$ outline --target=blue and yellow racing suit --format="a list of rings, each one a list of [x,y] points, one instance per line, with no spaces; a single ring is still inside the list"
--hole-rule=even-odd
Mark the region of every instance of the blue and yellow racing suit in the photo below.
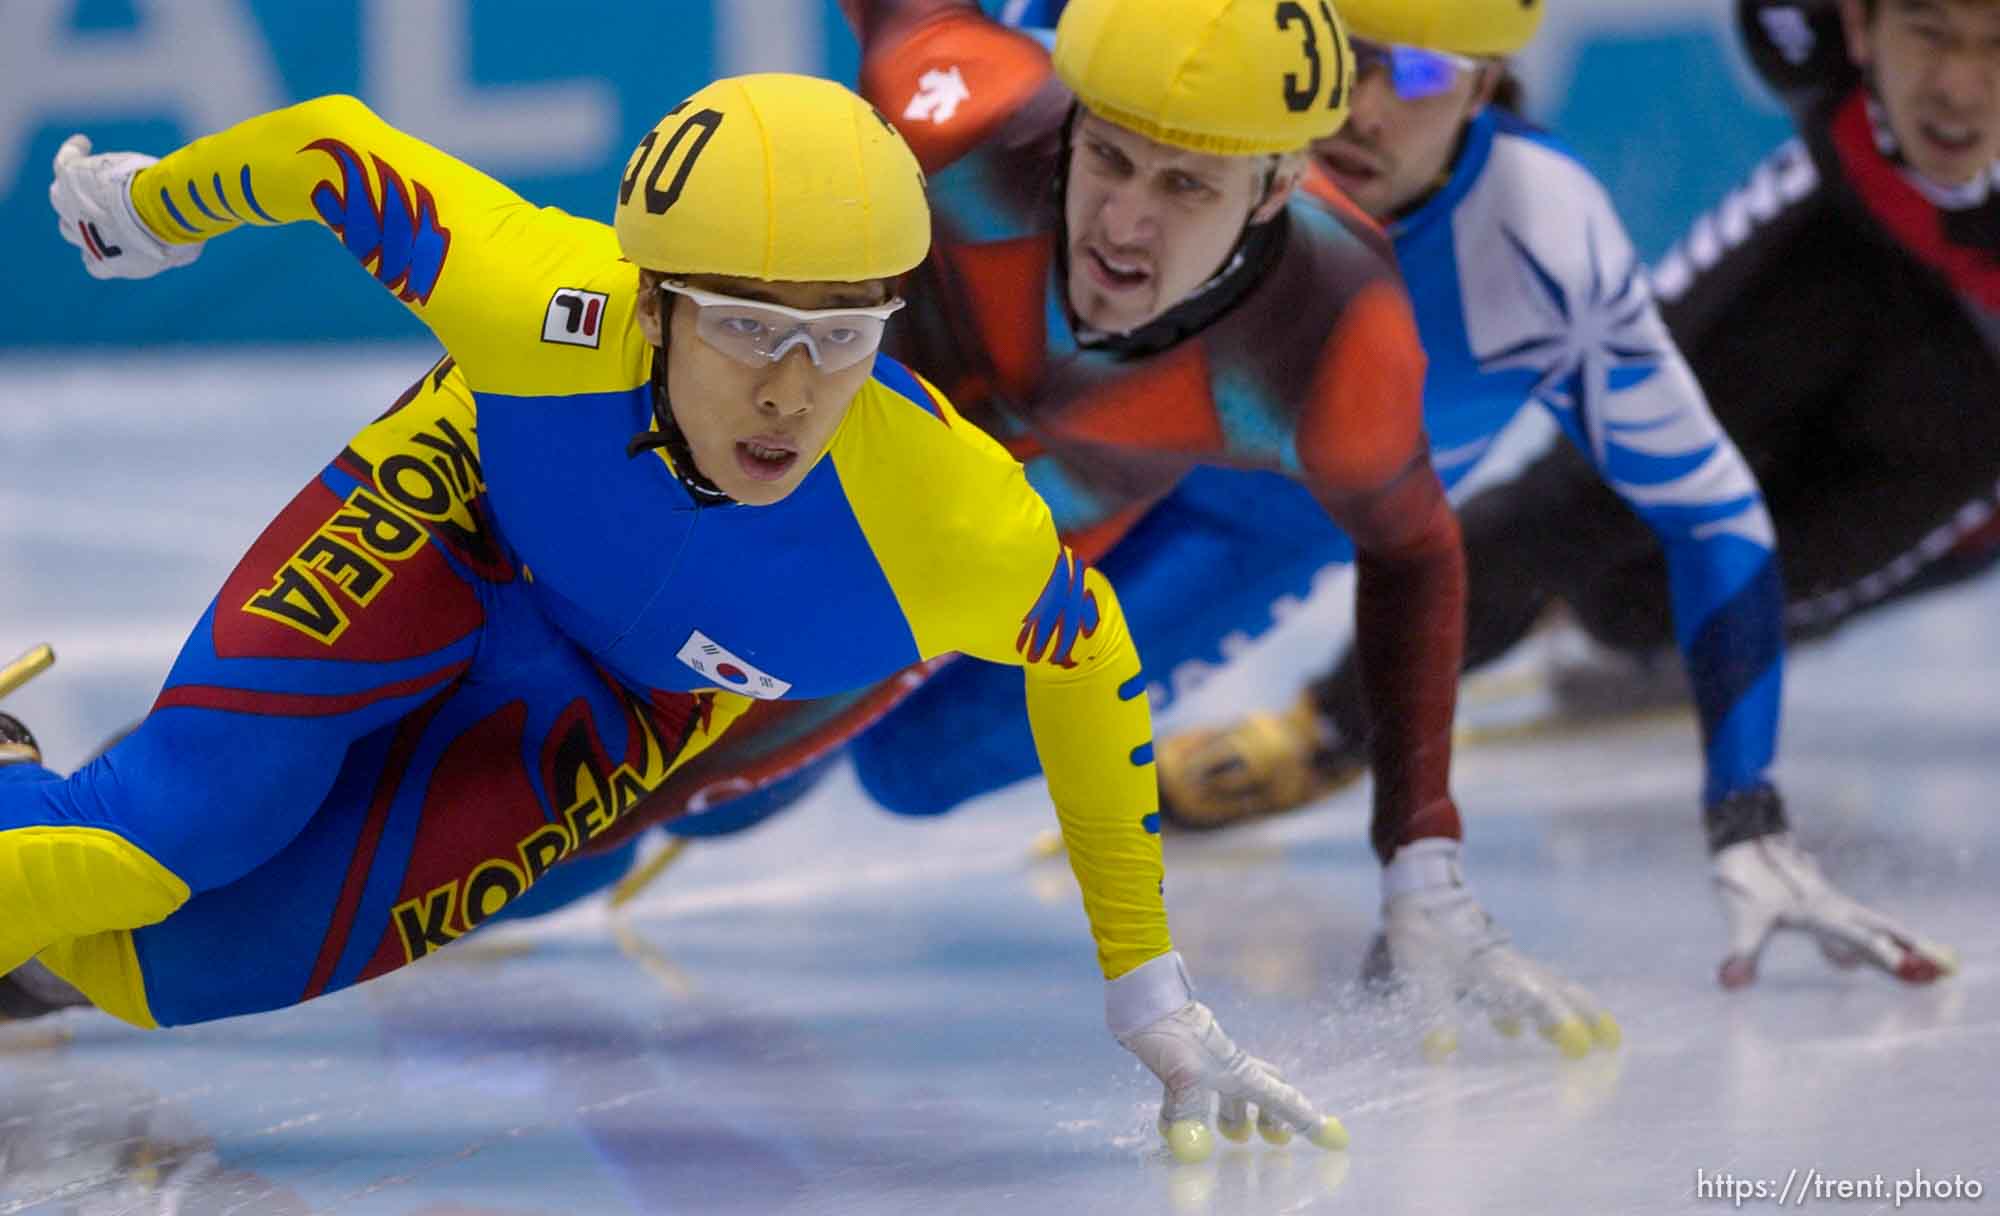
[[[1025,668],[1029,710],[1107,979],[1167,952],[1149,721],[1139,661],[1109,583],[1069,552],[1017,463],[915,374],[883,357],[795,493],[771,507],[698,501],[659,448],[627,456],[631,437],[656,426],[653,349],[634,320],[639,277],[606,225],[530,205],[500,183],[387,125],[356,100],[332,96],[256,118],[175,152],[133,179],[136,210],[163,240],[201,242],[242,227],[317,221],[440,338],[449,356],[312,480],[254,544],[194,630],[150,715],[132,735],[67,779],[28,765],[0,770],[0,973],[36,954],[111,1012],[142,1025],[175,1024],[287,1005],[405,965],[477,926],[598,835],[758,699],[827,696],[953,651]]]

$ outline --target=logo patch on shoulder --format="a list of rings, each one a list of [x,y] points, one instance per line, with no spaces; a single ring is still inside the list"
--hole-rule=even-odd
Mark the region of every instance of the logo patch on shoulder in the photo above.
[[[561,287],[554,293],[547,309],[542,336],[544,342],[574,345],[595,349],[600,345],[602,320],[608,304],[608,297],[603,293]]]
[[[952,120],[962,103],[970,99],[971,92],[957,64],[945,69],[926,70],[919,79],[917,91],[904,110],[903,118],[912,121],[928,121],[940,125]]]
[[[792,687],[790,683],[773,677],[719,645],[699,630],[693,630],[677,654],[677,658],[720,688],[753,698],[771,700],[782,698]]]

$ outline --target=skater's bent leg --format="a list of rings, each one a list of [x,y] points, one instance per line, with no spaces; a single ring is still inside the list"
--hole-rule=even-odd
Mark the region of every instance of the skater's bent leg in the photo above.
[[[492,542],[473,529],[418,519],[371,470],[442,426],[460,437],[473,433],[469,402],[435,394],[370,426],[285,508],[248,551],[187,641],[151,714],[131,735],[66,779],[38,770],[0,783],[0,974],[61,939],[155,923],[195,893],[226,884],[268,859],[295,837],[332,785],[351,743],[418,708],[450,686],[471,660],[485,619],[476,549]],[[455,512],[475,521],[484,513],[476,478],[463,484],[439,474]]]
[[[489,632],[479,671],[436,704],[357,743],[323,804],[293,841],[267,862],[228,885],[196,895],[171,917],[131,933],[148,1018],[168,1027],[287,1006],[388,973],[436,952],[491,920],[552,876],[559,882],[579,848],[607,832],[705,736],[702,694],[630,695],[552,631],[536,633],[527,614],[506,614],[513,626]],[[44,953],[44,960],[102,1005],[121,977],[108,951],[81,961],[98,969],[70,973],[71,961]]]

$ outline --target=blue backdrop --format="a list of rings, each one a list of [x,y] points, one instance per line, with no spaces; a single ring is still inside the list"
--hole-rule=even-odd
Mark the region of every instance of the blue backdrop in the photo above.
[[[323,232],[302,227],[217,241],[194,268],[150,282],[102,286],[81,274],[74,251],[57,238],[45,197],[51,156],[70,131],[87,131],[101,148],[161,152],[241,117],[325,92],[356,92],[395,123],[489,170],[535,201],[607,219],[617,174],[630,147],[664,110],[719,73],[767,68],[813,71],[852,81],[858,53],[833,0],[606,0],[568,7],[517,0],[5,0],[5,36],[0,38],[0,223],[6,232],[6,291],[0,294],[0,348],[419,337],[422,329],[388,301]],[[1532,103],[1605,175],[1642,249],[1654,255],[1785,132],[1781,117],[1746,85],[1709,5],[1663,4],[1635,17],[1630,6],[1571,1],[1528,62]],[[1033,12],[1049,0],[987,0],[988,9]]]

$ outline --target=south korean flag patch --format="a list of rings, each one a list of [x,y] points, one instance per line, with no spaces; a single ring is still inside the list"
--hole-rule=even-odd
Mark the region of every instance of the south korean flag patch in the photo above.
[[[554,293],[546,311],[542,338],[544,342],[574,345],[594,349],[600,346],[601,328],[608,301],[606,294],[562,287]]]
[[[773,677],[719,645],[699,630],[694,630],[676,655],[681,661],[722,689],[759,699],[772,700],[781,698],[793,687],[790,683]]]

